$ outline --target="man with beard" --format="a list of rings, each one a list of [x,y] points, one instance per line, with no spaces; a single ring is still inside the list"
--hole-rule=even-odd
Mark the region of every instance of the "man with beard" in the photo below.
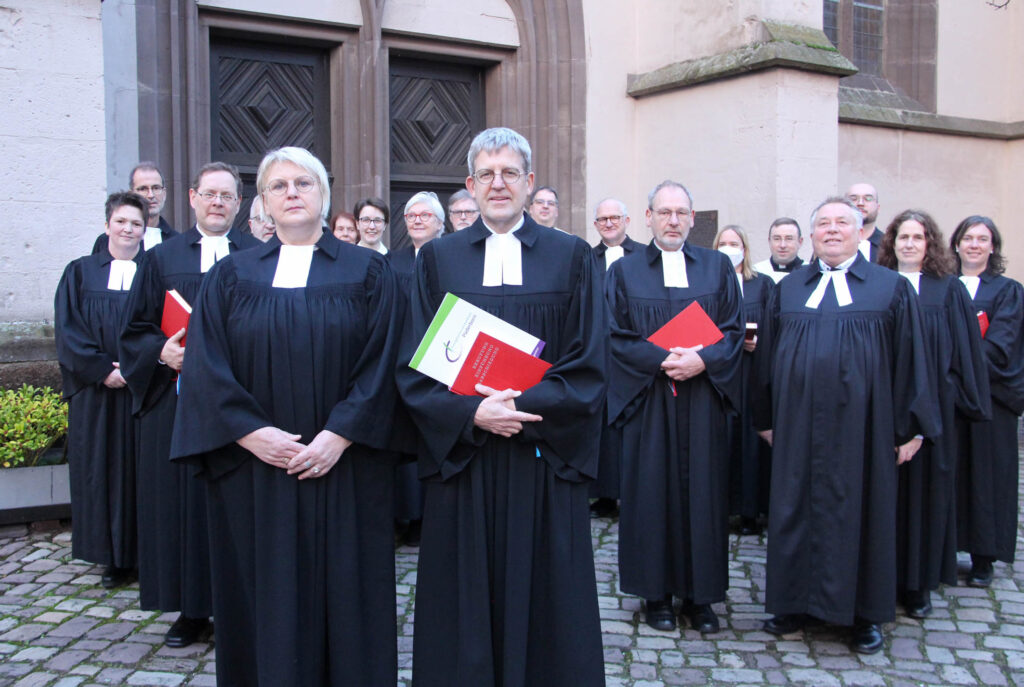
[[[877,263],[878,252],[883,238],[883,233],[877,226],[877,220],[879,208],[878,195],[877,191],[873,185],[866,183],[855,183],[847,190],[846,197],[861,213],[863,225],[860,235],[859,249],[870,262]]]

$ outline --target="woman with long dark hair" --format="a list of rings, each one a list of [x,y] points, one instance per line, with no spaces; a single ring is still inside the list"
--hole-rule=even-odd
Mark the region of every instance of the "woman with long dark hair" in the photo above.
[[[897,584],[907,616],[921,619],[928,616],[932,609],[930,594],[941,583],[956,585],[956,520],[955,513],[956,435],[954,418],[957,412],[976,419],[987,419],[989,408],[987,374],[981,349],[981,340],[968,293],[953,273],[953,261],[935,222],[928,213],[918,210],[906,210],[895,217],[885,231],[878,255],[879,264],[897,270],[910,281],[918,295],[930,379],[942,414],[943,434],[932,442],[924,442],[913,459],[899,466],[897,525]]]
[[[1024,289],[1018,282],[1003,275],[1005,262],[1001,252],[1002,240],[995,223],[988,217],[972,214],[958,225],[951,240],[960,277],[971,295],[980,326],[984,330],[982,344],[987,364],[992,406],[990,421],[974,422],[964,417],[958,418],[959,452],[957,507],[958,548],[971,553],[972,567],[966,583],[975,587],[988,587],[993,579],[993,561],[1014,562],[1017,531],[1018,503],[1018,457],[1017,434],[1018,418],[1024,410]]]

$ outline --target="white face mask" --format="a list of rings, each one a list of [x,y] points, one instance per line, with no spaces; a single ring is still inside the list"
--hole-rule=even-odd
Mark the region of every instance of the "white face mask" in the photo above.
[[[734,268],[737,266],[743,261],[744,255],[743,249],[724,245],[718,248],[718,250],[729,257]]]

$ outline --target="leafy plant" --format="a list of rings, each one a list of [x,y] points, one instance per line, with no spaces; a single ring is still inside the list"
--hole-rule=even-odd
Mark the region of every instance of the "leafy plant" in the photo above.
[[[36,465],[44,452],[66,433],[68,422],[68,410],[60,395],[48,387],[39,388],[29,385],[22,385],[19,389],[0,391],[0,468],[28,467]]]

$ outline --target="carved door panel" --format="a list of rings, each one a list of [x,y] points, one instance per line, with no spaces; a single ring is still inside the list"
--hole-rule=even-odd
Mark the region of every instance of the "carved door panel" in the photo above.
[[[473,137],[484,128],[483,70],[480,66],[439,62],[392,55],[390,62],[390,202],[392,213],[391,231],[391,248],[399,248],[409,244],[403,216],[405,203],[415,193],[421,191],[435,191],[445,209],[450,195],[464,186],[467,173],[466,156]]]
[[[323,50],[215,37],[210,45],[211,91],[211,159],[231,163],[238,167],[244,183],[243,204],[235,223],[236,227],[246,227],[251,201],[255,194],[255,179],[259,163],[267,151],[286,145],[305,147],[325,163],[330,173],[330,114],[327,52]]]

